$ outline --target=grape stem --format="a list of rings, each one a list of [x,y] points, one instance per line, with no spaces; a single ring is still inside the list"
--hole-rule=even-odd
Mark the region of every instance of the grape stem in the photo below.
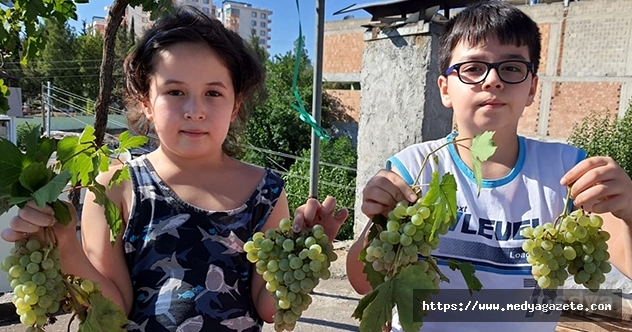
[[[428,263],[435,271],[439,276],[441,281],[448,282],[449,284],[449,278],[443,274],[438,266],[435,258],[431,256],[428,256],[426,260]]]
[[[461,138],[463,139],[454,140],[450,142],[446,142],[430,152],[428,155],[426,155],[423,161],[420,169],[412,186],[412,187],[416,187],[423,170],[428,161],[430,156],[434,154],[443,148],[451,144],[456,144],[456,143],[468,140],[473,140],[473,138]],[[465,148],[469,149],[468,147],[464,146]]]
[[[554,224],[554,228],[556,229],[561,225],[560,221],[566,216],[567,216],[569,203],[570,201],[571,186],[568,186],[567,196],[566,196],[563,212],[555,219]]]

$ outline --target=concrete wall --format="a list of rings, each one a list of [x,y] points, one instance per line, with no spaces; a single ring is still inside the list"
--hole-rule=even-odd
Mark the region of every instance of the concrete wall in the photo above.
[[[357,150],[358,154],[356,188],[356,211],[360,211],[362,190],[370,178],[383,167],[386,160],[401,149],[411,144],[444,136],[450,131],[452,123],[452,113],[442,106],[436,87],[438,72],[436,64],[436,38],[438,31],[427,31],[406,36],[398,36],[396,32],[389,38],[367,38],[364,50],[360,84],[362,85]],[[359,234],[369,219],[357,212],[353,233]]]

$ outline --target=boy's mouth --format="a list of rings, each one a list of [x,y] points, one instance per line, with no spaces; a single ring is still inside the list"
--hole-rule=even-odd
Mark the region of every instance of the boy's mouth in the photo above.
[[[505,105],[506,104],[502,102],[497,100],[489,100],[482,103],[481,106],[491,107],[498,108],[496,107],[501,107]]]

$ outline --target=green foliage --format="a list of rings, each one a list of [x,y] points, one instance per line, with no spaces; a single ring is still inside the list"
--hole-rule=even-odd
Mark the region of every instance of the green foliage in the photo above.
[[[293,155],[300,155],[303,150],[309,149],[311,142],[311,127],[299,118],[299,113],[291,107],[296,103],[292,88],[296,56],[296,52],[290,51],[283,55],[276,55],[270,60],[266,62],[266,85],[268,97],[264,105],[254,110],[247,124],[246,137],[246,143],[265,149],[284,152]],[[304,49],[301,54],[297,84],[297,89],[307,110],[311,112],[313,96],[313,67]],[[279,165],[288,170],[294,161],[293,159],[264,154],[256,151],[246,150],[244,161],[259,165],[278,169]],[[322,98],[322,126],[327,128],[327,119],[330,97],[323,93]]]
[[[582,120],[582,122],[574,125],[572,132],[568,139],[568,143],[574,146],[585,150],[588,156],[611,156],[628,174],[632,176],[632,142],[632,101],[623,117],[619,117],[615,114],[609,116],[608,112],[592,112]]]
[[[18,148],[23,151],[26,149],[26,141],[27,137],[33,128],[27,123],[23,123],[18,125],[17,126],[16,140],[17,146]]]
[[[327,196],[332,196],[336,198],[338,207],[347,207],[350,212],[349,217],[338,233],[337,240],[353,239],[353,225],[354,217],[353,208],[355,204],[355,186],[356,172],[321,164],[319,170],[318,196],[321,201]],[[291,211],[303,204],[309,195],[310,157],[310,149],[302,151],[302,157],[308,160],[299,160],[294,163],[284,177],[286,184],[286,190]],[[357,151],[352,147],[350,139],[345,136],[328,142],[321,142],[320,157],[321,162],[335,164],[355,169],[357,162]]]
[[[22,55],[22,64],[26,64],[28,59],[40,56],[40,51],[43,50],[46,44],[47,36],[44,29],[38,23],[38,18],[47,18],[56,22],[61,25],[65,24],[68,19],[77,19],[76,8],[75,2],[82,3],[88,1],[58,0],[13,0],[13,8],[0,8],[0,49],[5,50],[14,51],[21,42],[20,37],[25,35],[24,52]],[[6,113],[8,110],[8,102],[6,102],[6,91],[0,92],[0,113]],[[5,86],[3,81],[0,81],[0,91]]]

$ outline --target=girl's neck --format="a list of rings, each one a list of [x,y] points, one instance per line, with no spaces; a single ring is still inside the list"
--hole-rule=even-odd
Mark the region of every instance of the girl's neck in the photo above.
[[[501,132],[496,132],[492,138],[493,142],[496,147],[495,153],[482,164],[482,174],[484,179],[497,179],[508,175],[515,166],[518,159],[520,148],[518,138],[516,134],[504,134]],[[469,168],[473,170],[471,155],[469,149],[472,143],[471,139],[457,143],[456,149],[460,157]],[[454,140],[469,137],[460,134]]]
[[[176,155],[165,149],[160,147],[148,155],[149,160],[154,165],[164,170],[167,169],[173,169],[174,171],[185,172],[197,172],[201,171],[205,173],[210,172],[216,169],[226,169],[227,165],[234,160],[222,151],[220,151],[215,155],[211,155],[200,158],[187,158]]]

